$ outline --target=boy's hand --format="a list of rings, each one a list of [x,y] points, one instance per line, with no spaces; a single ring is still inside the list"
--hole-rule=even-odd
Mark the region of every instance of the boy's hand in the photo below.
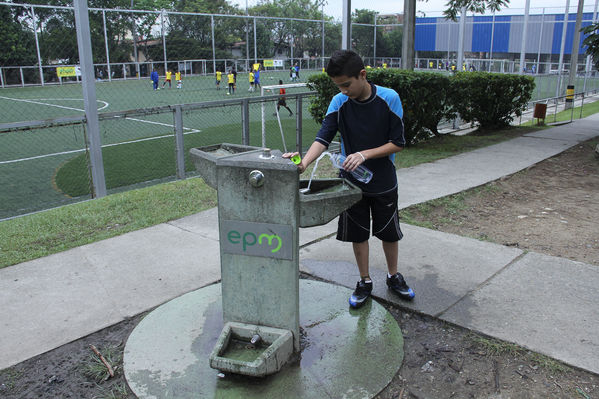
[[[354,170],[367,159],[366,158],[361,152],[357,152],[351,154],[347,156],[342,166],[345,170],[350,172]]]
[[[289,159],[296,156],[299,157],[299,152],[289,152],[287,153],[282,154],[283,159],[284,158],[288,158]],[[299,164],[297,164],[300,173],[303,173],[305,170],[307,166],[307,165],[304,164],[303,160],[303,158]]]

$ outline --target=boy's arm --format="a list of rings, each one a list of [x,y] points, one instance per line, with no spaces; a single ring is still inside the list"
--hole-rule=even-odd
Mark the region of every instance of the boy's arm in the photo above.
[[[301,163],[298,165],[300,172],[304,172],[308,166],[320,156],[327,148],[326,146],[316,141],[312,143],[312,144],[302,159]]]
[[[347,155],[345,162],[343,164],[344,169],[348,171],[352,171],[368,159],[375,158],[380,158],[388,156],[391,154],[401,151],[404,148],[390,142],[380,146],[372,149],[364,150],[351,154]]]

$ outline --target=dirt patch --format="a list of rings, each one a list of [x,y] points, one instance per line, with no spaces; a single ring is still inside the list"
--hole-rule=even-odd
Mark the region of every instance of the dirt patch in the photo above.
[[[594,151],[599,139],[594,139],[573,147],[562,153],[515,174],[483,186],[425,204],[417,205],[402,211],[403,218],[441,231],[490,241],[501,244],[592,264],[599,266],[599,224],[596,219],[599,214],[599,155]]]
[[[493,241],[502,244],[599,265],[599,226],[591,219],[599,213],[599,157],[592,151],[599,139],[580,145],[524,171],[483,187],[425,205],[411,207],[402,213],[408,218],[444,231]],[[599,398],[599,376],[569,367],[551,359],[501,341],[485,337],[429,317],[411,313],[391,305],[385,305],[401,326],[405,340],[405,357],[402,367],[389,386],[377,396],[381,399],[439,398]],[[122,368],[122,351],[128,336],[144,315],[140,315],[4,370],[0,370],[0,397],[8,399],[21,398],[134,398],[125,381]],[[105,379],[107,373],[89,346],[94,344],[115,368],[115,377]]]

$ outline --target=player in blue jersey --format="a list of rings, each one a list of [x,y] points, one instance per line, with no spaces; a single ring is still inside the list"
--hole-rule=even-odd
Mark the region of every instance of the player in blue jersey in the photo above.
[[[363,197],[359,202],[340,215],[337,236],[338,240],[352,243],[360,278],[349,300],[350,306],[356,308],[364,304],[371,294],[373,284],[369,274],[369,240],[372,213],[372,234],[381,240],[388,270],[387,281],[388,288],[405,300],[414,299],[414,293],[398,270],[398,242],[403,236],[399,225],[397,179],[393,156],[405,146],[402,105],[399,96],[394,90],[372,84],[366,78],[366,71],[362,60],[354,51],[340,50],[333,53],[325,71],[341,91],[332,100],[316,138],[298,166],[301,173],[326,150],[338,131],[341,135],[342,153],[347,157],[342,167],[349,172],[363,164],[373,172],[373,178],[368,184],[354,180],[350,173],[343,173],[343,177],[347,178],[362,189]],[[291,157],[299,153],[285,153],[283,157]]]

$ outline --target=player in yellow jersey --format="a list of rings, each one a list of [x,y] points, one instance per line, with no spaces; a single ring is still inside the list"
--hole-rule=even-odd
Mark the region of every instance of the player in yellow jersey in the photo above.
[[[170,89],[171,87],[171,85],[172,71],[168,70],[167,69],[165,81],[163,83],[162,88],[163,86],[163,89],[168,81],[169,87]]]
[[[235,93],[235,74],[231,71],[227,74],[228,84],[228,90],[227,95],[230,95]]]
[[[255,76],[253,71],[250,71],[248,77],[250,86],[248,90],[250,92],[254,92],[255,88],[254,86],[255,82]]]
[[[222,78],[222,72],[219,70],[218,69],[215,73],[216,79],[216,89],[219,90],[220,90],[220,85]]]
[[[179,71],[177,71],[175,75],[175,79],[177,82],[177,89],[181,89],[182,87],[181,72]]]

